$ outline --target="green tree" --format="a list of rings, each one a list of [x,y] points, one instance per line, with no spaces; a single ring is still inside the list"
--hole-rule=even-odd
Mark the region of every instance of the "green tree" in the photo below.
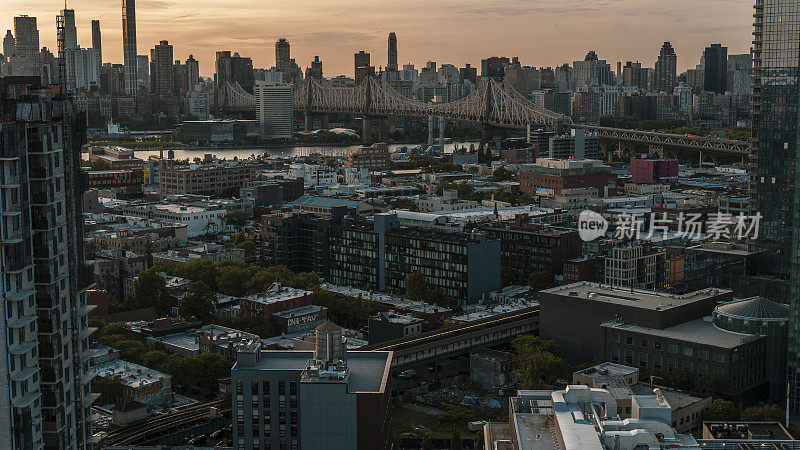
[[[244,250],[246,256],[254,256],[257,252],[258,247],[253,239],[246,239],[245,241],[239,242],[235,244],[236,247]]]
[[[243,211],[234,211],[225,215],[223,218],[224,223],[228,225],[233,226],[239,233],[246,226],[251,217],[249,214]]]
[[[539,291],[550,288],[556,286],[556,282],[552,273],[548,271],[535,271],[530,274],[528,279],[528,283],[534,290]]]
[[[742,412],[740,420],[750,422],[783,422],[785,419],[785,414],[783,410],[774,406],[763,406],[757,407],[755,406],[747,408]]]
[[[727,400],[721,399],[714,399],[710,408],[703,413],[701,417],[703,421],[737,421],[740,417],[739,411],[733,403]]]
[[[206,324],[211,322],[216,314],[217,304],[217,297],[213,290],[205,283],[201,281],[197,281],[192,283],[191,287],[188,293],[182,297],[179,307],[179,314],[185,318],[194,317]]]
[[[247,294],[247,283],[251,280],[252,274],[245,266],[237,264],[238,265],[230,265],[226,267],[218,267],[218,276],[217,287],[218,291],[224,294],[238,297]]]
[[[553,341],[541,339],[531,335],[524,335],[513,339],[512,344],[518,369],[523,374],[523,381],[522,385],[524,389],[542,389],[559,378],[567,378],[572,371],[571,365],[560,356],[560,346]]]
[[[92,382],[92,387],[101,394],[100,398],[98,400],[98,405],[105,405],[116,404],[122,400],[124,389],[124,385],[119,379],[115,378],[110,379],[101,377],[96,377]]]
[[[434,447],[431,438],[429,434],[425,433],[423,437],[421,446],[421,450],[434,450]]]
[[[406,290],[406,296],[410,299],[416,301],[425,301],[431,289],[431,285],[423,274],[418,271],[414,271],[405,278],[404,286]]]
[[[402,210],[415,211],[419,211],[417,204],[412,199],[408,198],[396,198],[390,203],[391,209]]]
[[[171,297],[166,287],[164,279],[153,267],[140,273],[133,284],[133,292],[132,303],[134,308],[140,308],[153,307],[161,314],[166,314],[169,310],[171,301]]]
[[[501,166],[493,171],[493,175],[496,180],[501,181],[512,181],[516,179],[516,177],[514,173],[508,170],[505,166]]]
[[[451,435],[451,440],[450,449],[453,450],[462,450],[463,447],[461,437],[458,430],[457,426],[453,426],[453,431]]]

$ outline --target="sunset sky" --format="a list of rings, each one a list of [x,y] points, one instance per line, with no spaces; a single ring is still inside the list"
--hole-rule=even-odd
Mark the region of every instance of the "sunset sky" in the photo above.
[[[523,65],[552,66],[582,58],[592,48],[616,70],[616,61],[639,60],[652,68],[662,42],[669,39],[676,50],[680,71],[697,64],[703,48],[713,41],[729,46],[729,54],[749,52],[752,26],[752,1],[742,0],[409,0],[402,1],[370,0],[247,0],[231,1],[209,0],[137,0],[138,54],[147,54],[159,40],[168,40],[174,47],[174,58],[185,60],[191,52],[200,63],[202,75],[212,76],[214,51],[231,50],[252,58],[256,67],[274,66],[274,42],[279,37],[289,38],[293,57],[304,70],[316,54],[323,60],[325,76],[353,75],[353,53],[362,49],[372,53],[372,62],[376,67],[386,65],[386,37],[391,30],[398,35],[399,64],[412,63],[419,68],[428,60],[459,65],[470,63],[479,67],[481,59],[488,56],[519,56]],[[104,61],[122,63],[121,4],[120,0],[70,0],[68,6],[76,11],[79,45],[91,47],[90,20],[100,19]],[[56,50],[55,17],[63,6],[57,1],[31,0],[0,0],[0,33],[13,28],[13,17],[22,14],[38,17],[41,45]]]

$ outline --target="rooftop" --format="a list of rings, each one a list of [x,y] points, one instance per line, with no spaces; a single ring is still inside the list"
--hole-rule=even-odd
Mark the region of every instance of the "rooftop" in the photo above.
[[[788,305],[777,303],[762,297],[754,297],[730,302],[719,305],[715,308],[715,314],[717,314],[732,318],[747,319],[774,320],[784,321],[788,320],[790,312]]]
[[[707,421],[703,423],[704,431],[704,437],[708,434],[712,435],[711,439],[730,440],[793,440],[791,434],[778,422],[711,422]]]
[[[581,298],[594,301],[611,303],[645,309],[666,310],[694,302],[731,293],[732,291],[726,289],[708,288],[684,294],[673,294],[657,291],[616,287],[605,284],[584,281],[560,286],[541,291],[541,293]]]
[[[118,359],[117,359],[98,365],[89,367],[91,371],[99,376],[108,379],[118,378],[125,385],[132,388],[139,388],[158,383],[165,379],[171,379],[170,375],[133,363]]]
[[[717,327],[707,318],[701,318],[668,328],[661,330],[647,327],[643,327],[621,323],[607,323],[603,325],[607,327],[646,334],[652,336],[712,346],[722,348],[726,348],[730,349],[759,338],[759,336],[737,333],[723,330]]]
[[[312,292],[299,289],[284,287],[277,283],[275,283],[265,292],[261,294],[256,294],[248,296],[242,298],[246,300],[262,304],[269,304],[294,299],[312,294]]]
[[[364,203],[364,202],[345,199],[329,197],[325,197],[305,195],[292,202],[292,205],[315,206],[329,208],[342,206],[350,208],[356,208]]]
[[[348,391],[352,393],[357,392],[375,392],[385,388],[386,379],[391,362],[391,352],[371,351],[347,351],[346,360],[349,373]],[[305,370],[310,360],[314,358],[314,351],[262,351],[260,359],[254,366],[244,366],[241,361],[235,364],[231,371],[242,370],[294,370],[300,372]]]

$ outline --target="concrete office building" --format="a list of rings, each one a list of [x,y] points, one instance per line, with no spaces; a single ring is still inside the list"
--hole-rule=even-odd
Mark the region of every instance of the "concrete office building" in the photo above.
[[[256,111],[256,116],[260,126],[260,136],[264,139],[289,139],[293,137],[294,116],[293,111],[293,96],[292,85],[257,81],[255,85]]]
[[[328,321],[316,328],[315,351],[267,351],[255,350],[239,353],[236,363],[231,371],[231,389],[233,397],[233,439],[235,448],[260,449],[274,448],[351,450],[356,449],[391,449],[390,408],[388,381],[393,352],[372,352],[346,351],[342,342],[342,328]]]
[[[197,60],[190,54],[188,58],[185,62],[186,72],[186,89],[189,91],[194,91],[196,85],[200,84],[199,64]]]
[[[364,80],[369,73],[370,66],[372,68],[373,73],[375,68],[370,65],[370,54],[362,50],[355,54],[354,55],[354,74],[355,84],[358,85]]]
[[[789,307],[760,297],[753,297],[719,305],[714,309],[713,318],[715,326],[721,329],[733,332],[752,335],[766,335],[765,361],[770,397],[776,402],[783,401],[785,397],[786,383],[786,362],[788,335]]]
[[[136,31],[135,4],[135,0],[122,0],[122,18],[123,40],[124,78],[124,90],[125,94],[132,97],[136,94],[138,82],[137,72],[138,66],[138,56]]]
[[[92,284],[91,273],[85,264],[83,250],[83,217],[81,209],[80,136],[86,131],[71,118],[72,104],[67,98],[48,94],[38,88],[38,83],[20,81],[0,77],[0,114],[6,118],[0,125],[0,245],[2,249],[1,270],[4,288],[0,296],[6,316],[0,340],[2,367],[0,374],[0,437],[7,448],[43,448],[78,449],[93,444],[90,406],[97,396],[91,392],[87,361],[90,353],[88,337],[94,330],[88,327],[88,314],[92,309],[87,302],[87,290]]]
[[[540,337],[553,340],[560,344],[567,359],[576,363],[590,361],[597,357],[605,357],[605,332],[602,325],[606,322],[616,320],[655,329],[664,329],[710,315],[718,302],[732,300],[732,291],[720,289],[707,289],[679,295],[639,289],[615,288],[609,285],[589,282],[580,282],[541,291],[539,296],[540,306]],[[570,327],[564,327],[564,323],[570,323]]]

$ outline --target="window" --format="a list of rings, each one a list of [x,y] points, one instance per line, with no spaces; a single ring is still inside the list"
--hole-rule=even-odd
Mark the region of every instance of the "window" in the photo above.
[[[625,353],[625,360],[626,364],[633,364],[633,362],[634,354],[632,350],[626,350]]]
[[[709,350],[704,348],[700,348],[702,349],[699,349],[699,358],[702,359],[709,359]]]
[[[617,347],[613,347],[611,350],[611,361],[617,363],[619,362],[619,354],[620,356],[619,348]]]
[[[667,349],[668,352],[670,353],[677,354],[678,352],[678,345],[676,344],[668,344]]]
[[[683,354],[684,356],[693,357],[694,355],[694,351],[693,347],[683,347]]]
[[[655,341],[654,344],[654,349],[657,350],[662,350],[662,343],[657,341]]]
[[[640,352],[639,355],[639,365],[642,367],[647,367],[648,361],[648,353],[644,352]]]
[[[690,361],[683,361],[683,370],[687,372],[687,373],[691,373],[693,369],[693,363]]]
[[[630,336],[626,336],[625,341],[627,345],[633,345],[633,338]]]
[[[719,362],[725,362],[725,355],[722,353],[718,352],[714,352],[714,361]]]
[[[617,334],[613,334],[612,337],[612,342],[616,343],[620,343],[621,341],[620,336]]]

